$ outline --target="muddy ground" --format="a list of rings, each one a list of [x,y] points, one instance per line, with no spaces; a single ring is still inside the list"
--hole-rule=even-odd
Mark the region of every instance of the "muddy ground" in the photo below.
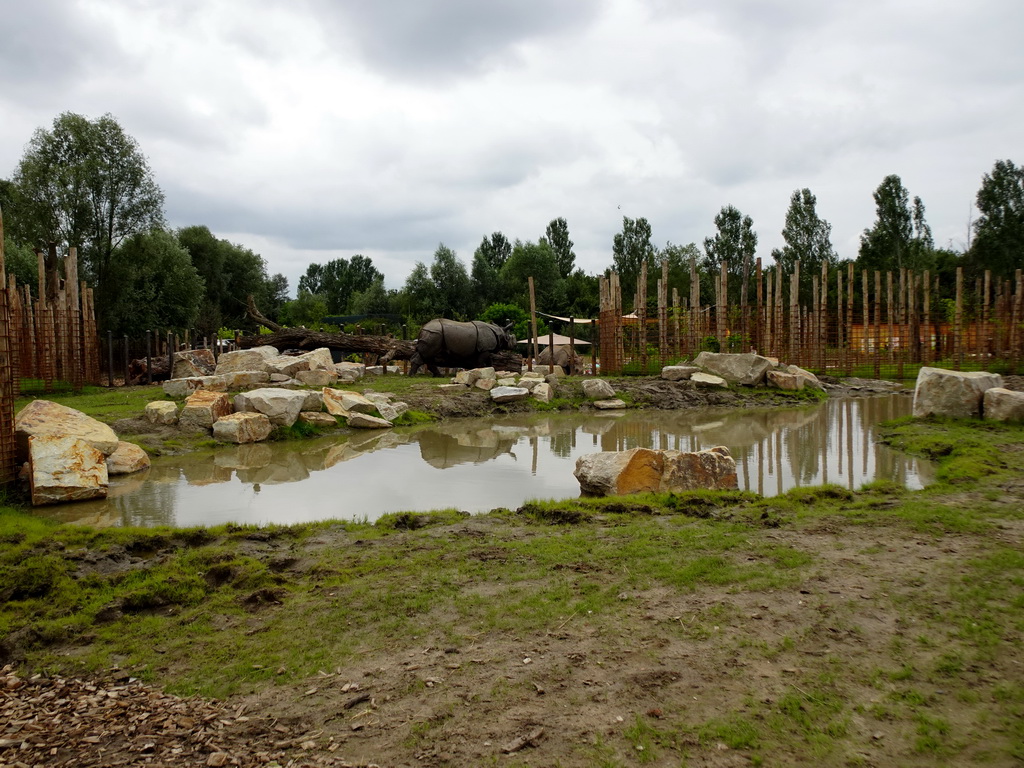
[[[747,546],[734,557],[753,561],[772,545],[782,545],[807,557],[797,582],[785,588],[754,590],[710,586],[692,592],[655,586],[621,592],[616,622],[575,614],[557,617],[544,631],[517,636],[460,627],[453,614],[451,632],[410,636],[401,644],[361,648],[355,663],[326,667],[299,681],[282,679],[220,702],[170,697],[118,670],[87,679],[41,674],[13,665],[0,676],[0,766],[234,765],[323,766],[663,766],[838,765],[842,766],[1021,765],[1001,741],[1012,726],[991,720],[992,700],[1005,685],[1021,686],[1024,647],[1001,653],[976,670],[975,694],[955,688],[936,670],[951,652],[943,625],[956,610],[956,588],[973,563],[997,548],[1024,550],[1024,522],[1010,514],[985,532],[921,532],[891,519],[868,525],[828,515],[805,523],[783,517],[748,527]],[[505,558],[500,543],[551,536],[549,529],[483,517],[418,531],[399,532],[376,546],[429,547],[434,537],[474,541],[473,558]],[[271,540],[253,542],[252,555],[283,563],[289,579],[315,579],[310,567],[320,551],[358,545],[345,530],[328,529],[296,550]],[[664,408],[749,404],[744,394],[701,395],[657,380],[614,381],[635,403]],[[928,503],[966,508],[985,503],[1024,509],[1024,485],[1009,483],[997,490],[953,491]],[[620,584],[623,576],[575,559],[559,564],[551,579],[567,576],[602,590]],[[465,397],[455,406],[411,399],[410,405],[447,416],[481,415]],[[743,722],[782,730],[777,742],[744,734]],[[939,747],[928,746],[929,720],[913,716],[917,699],[926,703]],[[487,597],[499,584],[465,584],[466,595]],[[848,383],[844,391],[866,394],[885,384]],[[607,536],[615,522],[590,522],[596,539]],[[651,517],[651,525],[672,525],[670,518]]]

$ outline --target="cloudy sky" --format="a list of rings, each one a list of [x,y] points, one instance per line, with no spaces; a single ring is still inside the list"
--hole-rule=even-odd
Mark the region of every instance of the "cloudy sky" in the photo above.
[[[500,230],[510,239],[537,240],[553,217],[566,217],[580,268],[596,274],[611,263],[611,243],[625,216],[650,220],[656,244],[700,242],[714,234],[714,215],[729,203],[753,218],[764,260],[779,245],[790,194],[803,186],[813,190],[841,258],[855,258],[861,233],[875,218],[872,193],[887,174],[899,174],[911,195],[922,196],[937,245],[964,248],[976,189],[998,158],[1024,164],[1024,3],[1012,0],[387,0],[0,0],[0,177],[10,177],[32,133],[66,110],[94,117],[110,112],[140,144],[165,195],[171,226],[198,224],[264,255],[270,272],[286,274],[293,292],[308,264],[363,253],[385,274],[388,287],[400,288],[417,260],[429,264],[440,241],[455,249],[468,266],[483,235]]]

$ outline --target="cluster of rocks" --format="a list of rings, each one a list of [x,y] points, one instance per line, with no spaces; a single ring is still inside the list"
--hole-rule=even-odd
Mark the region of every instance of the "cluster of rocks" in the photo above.
[[[808,387],[824,390],[824,386],[815,374],[793,365],[780,364],[779,360],[752,353],[737,354],[701,352],[690,365],[667,366],[662,369],[661,378],[671,381],[689,381],[695,386],[710,388],[727,388],[731,386],[766,386],[789,391],[798,391]]]
[[[400,372],[397,367],[372,366],[351,362],[334,363],[330,350],[325,347],[297,355],[283,355],[274,346],[261,346],[249,349],[226,352],[215,360],[211,350],[201,349],[176,353],[171,378],[163,384],[164,393],[173,398],[183,398],[196,391],[202,390],[226,392],[268,384],[278,388],[323,387],[358,381],[365,376]]]
[[[969,418],[981,418],[999,421],[1024,422],[1024,393],[1004,388],[1001,375],[984,372],[965,372],[926,367],[922,367],[919,372],[914,392],[913,415],[917,418],[924,418],[933,416],[964,419]]]
[[[37,506],[106,497],[110,476],[137,472],[150,466],[149,456],[137,445],[120,440],[110,427],[76,410],[45,400],[33,400],[16,416],[15,429],[19,460],[22,464],[22,478],[28,481],[32,504]]]
[[[390,394],[368,392],[364,394],[324,386],[321,390],[296,390],[279,387],[264,387],[236,394],[232,399],[226,392],[201,389],[189,395],[180,411],[175,403],[170,401],[155,401],[146,405],[145,417],[154,424],[177,425],[180,429],[192,431],[209,431],[218,441],[238,444],[259,442],[267,439],[275,427],[289,427],[300,421],[320,427],[335,427],[341,417],[348,426],[359,429],[374,429],[389,428],[409,408],[405,402],[393,402]]]
[[[497,403],[507,403],[532,398],[541,402],[550,402],[555,395],[559,379],[566,375],[560,366],[536,365],[533,370],[520,373],[505,371],[496,371],[493,366],[459,371],[449,382],[438,387],[447,394],[458,394],[477,389],[489,392],[492,400]],[[584,393],[596,409],[604,410],[625,409],[626,403],[615,397],[616,393],[611,385],[603,379],[586,379],[583,383]]]

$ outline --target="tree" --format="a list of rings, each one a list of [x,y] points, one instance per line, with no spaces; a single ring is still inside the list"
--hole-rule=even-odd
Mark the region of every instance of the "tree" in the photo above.
[[[549,313],[562,310],[563,294],[561,288],[561,280],[555,255],[550,245],[544,239],[537,243],[516,240],[512,253],[501,272],[501,278],[508,291],[508,297],[525,309],[529,307],[529,277],[534,277],[535,297],[538,308]]]
[[[402,290],[399,295],[399,303],[402,308],[402,313],[413,323],[423,323],[439,315],[437,310],[438,302],[435,285],[426,266],[423,262],[416,262],[413,269],[410,273]]]
[[[649,274],[654,264],[655,249],[651,241],[651,226],[645,218],[631,219],[623,216],[623,230],[613,237],[613,265],[620,278],[620,284],[625,298],[635,293],[642,264],[647,261]]]
[[[858,265],[861,269],[884,271],[897,271],[903,268],[917,271],[930,268],[934,261],[934,246],[930,229],[926,223],[924,205],[919,197],[915,197],[913,211],[908,204],[909,194],[898,175],[893,174],[886,177],[873,194],[876,205],[877,218],[872,228],[865,230],[861,237]]]
[[[352,314],[369,315],[387,314],[391,312],[392,294],[384,287],[384,279],[382,275],[373,281],[369,287],[361,291],[355,291],[352,295],[350,302],[350,309]]]
[[[821,264],[833,265],[838,258],[830,239],[832,225],[819,217],[816,211],[816,198],[808,188],[793,191],[782,234],[785,242],[784,248],[773,250],[772,257],[781,273],[791,275],[798,259],[801,265],[800,280],[800,299],[806,305],[813,298],[813,276],[820,275]]]
[[[969,263],[974,271],[980,273],[987,269],[1002,277],[1011,277],[1012,273],[1024,263],[1024,167],[1017,167],[1011,160],[1001,160],[996,162],[991,173],[985,173],[975,201],[981,215],[974,225],[975,237],[968,254]]]
[[[38,295],[38,259],[32,249],[25,245],[17,243],[11,238],[4,236],[4,252],[5,268],[8,275],[14,275],[19,285],[29,285],[34,295]]]
[[[751,216],[743,216],[738,209],[731,205],[723,207],[714,220],[718,231],[714,238],[704,238],[705,257],[704,262],[705,270],[711,278],[719,271],[723,262],[727,263],[728,291],[733,301],[745,302],[750,279],[751,269],[758,238],[753,229]]]
[[[689,299],[690,283],[690,269],[691,259],[700,264],[702,256],[699,247],[694,243],[683,245],[673,244],[670,240],[659,252],[657,257],[659,262],[667,259],[669,269],[668,300],[672,301],[672,288],[676,289],[682,298]]]
[[[501,303],[495,303],[487,307],[481,314],[478,319],[504,327],[508,323],[512,323],[512,333],[517,340],[529,339],[533,336],[530,327],[530,317],[528,312],[517,304]]]
[[[352,293],[367,290],[377,278],[383,278],[382,274],[374,267],[370,258],[357,254],[350,259],[340,258],[329,261],[323,265],[315,263],[309,265],[305,274],[299,280],[298,288],[323,297],[327,305],[329,314],[343,314],[347,312]]]
[[[289,287],[287,278],[281,273],[276,273],[267,280],[264,287],[264,298],[262,303],[258,305],[266,316],[273,320],[278,320],[281,308],[288,302]]]
[[[279,315],[281,323],[290,326],[301,326],[316,329],[320,327],[322,320],[328,313],[326,304],[323,298],[304,289],[300,288],[296,299],[288,302],[282,307]]]
[[[134,234],[146,233],[163,223],[163,196],[136,141],[125,133],[114,117],[108,114],[94,120],[67,111],[56,118],[51,131],[40,128],[33,135],[13,177],[19,222],[18,231],[27,243],[39,244],[53,242],[66,247],[77,246],[82,264],[81,274],[105,296],[112,293],[102,289],[110,276],[111,260],[116,247]]]
[[[453,250],[440,243],[434,254],[434,259],[430,269],[430,276],[435,288],[436,308],[440,316],[458,320],[467,318],[471,310],[472,299],[470,291],[470,279],[465,266]]]
[[[489,238],[485,237],[482,240],[480,245],[477,250],[492,268],[496,271],[500,271],[512,252],[512,245],[501,231],[495,231]]]
[[[203,295],[203,282],[193,265],[188,251],[181,246],[173,234],[163,229],[155,229],[149,232],[132,235],[114,250],[109,266],[118,277],[103,284],[104,302],[103,326],[118,335],[125,334],[136,336],[148,329],[193,327]]]
[[[559,217],[551,221],[546,228],[546,239],[554,253],[560,276],[564,279],[572,273],[575,263],[575,254],[573,250],[573,242],[569,237],[568,226],[565,218]]]

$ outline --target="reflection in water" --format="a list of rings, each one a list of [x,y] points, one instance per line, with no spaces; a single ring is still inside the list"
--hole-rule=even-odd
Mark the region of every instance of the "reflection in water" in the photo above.
[[[911,399],[906,394],[860,399],[831,399],[819,405],[800,409],[649,411],[511,417],[500,421],[473,419],[417,428],[358,432],[341,441],[336,437],[302,442],[225,446],[203,454],[156,459],[148,472],[113,479],[107,499],[45,508],[39,514],[92,525],[189,526],[234,522],[246,524],[291,523],[331,518],[372,520],[387,512],[452,507],[477,513],[498,507],[515,508],[527,499],[576,497],[580,490],[573,473],[577,457],[597,451],[619,451],[639,447],[693,451],[725,444],[736,458],[740,488],[771,496],[797,486],[835,483],[854,489],[873,480],[886,479],[918,489],[932,479],[932,465],[897,453],[875,443],[874,424],[910,413]]]

